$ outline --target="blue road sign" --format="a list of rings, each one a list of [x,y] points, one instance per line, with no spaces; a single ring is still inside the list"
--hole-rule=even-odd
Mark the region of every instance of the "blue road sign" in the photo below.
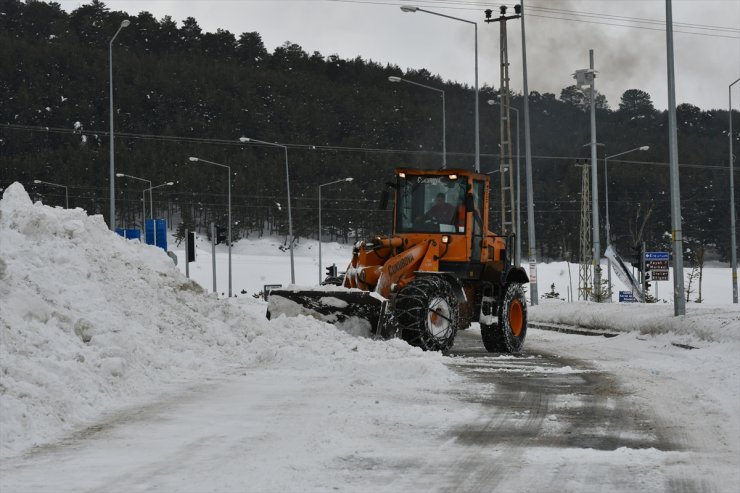
[[[619,291],[619,302],[637,302],[637,299],[636,299],[631,291]]]
[[[644,254],[645,260],[669,260],[670,258],[669,252],[645,252]]]

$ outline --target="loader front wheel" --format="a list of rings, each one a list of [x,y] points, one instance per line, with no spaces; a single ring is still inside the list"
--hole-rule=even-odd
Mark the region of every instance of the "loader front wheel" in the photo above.
[[[395,318],[402,338],[412,345],[418,346],[425,350],[438,351],[447,351],[452,347],[459,323],[459,312],[458,301],[449,283],[444,279],[430,276],[417,278],[399,291],[396,297],[395,306]]]
[[[498,321],[492,325],[481,324],[481,335],[484,346],[490,352],[519,353],[523,345],[527,329],[527,311],[526,298],[521,283],[512,283],[507,287],[501,303],[498,308]]]

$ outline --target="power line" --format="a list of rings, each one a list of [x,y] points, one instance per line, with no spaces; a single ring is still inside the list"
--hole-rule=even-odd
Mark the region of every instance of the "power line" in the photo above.
[[[664,25],[664,21],[657,19],[652,19],[582,11],[528,5],[525,10],[527,16],[561,20],[640,29],[662,31],[666,30],[662,28],[605,22],[587,19],[598,19],[620,22],[629,22],[638,24],[659,25]],[[423,7],[433,7],[450,10],[479,11],[484,8],[491,7],[489,2],[476,2],[464,1],[460,2],[449,0],[424,0],[414,4]],[[702,24],[674,22],[674,25],[682,28],[727,33],[740,33],[740,29]],[[326,0],[343,3],[368,4],[375,5],[400,6],[406,3],[392,0]],[[740,39],[740,37],[721,34],[712,34],[700,32],[673,30],[677,33],[736,39]],[[567,17],[555,17],[546,15],[529,13],[529,11],[539,12],[565,16]],[[585,17],[586,19],[578,19],[574,17]]]
[[[369,153],[370,154],[395,154],[428,155],[441,156],[442,152],[429,150],[412,150],[322,145],[298,144],[284,143],[287,148],[298,150]],[[235,140],[225,139],[172,136],[120,132],[116,131],[115,138],[124,138],[172,142],[185,142],[243,147],[247,146],[266,147],[270,146],[254,143],[242,143]],[[79,135],[79,132],[71,129],[50,127],[12,124],[0,124],[0,128],[6,128],[12,130]],[[679,163],[679,167],[701,169],[705,170],[712,169],[729,171],[729,166],[705,164],[695,164]],[[533,155],[531,159],[546,160],[556,160],[579,161],[587,158],[581,156],[555,156]],[[614,159],[609,162],[614,163],[644,165],[669,166],[668,162],[622,160]],[[464,157],[473,157],[474,153],[448,151],[447,154]],[[84,135],[108,135],[107,131],[85,131]],[[497,159],[500,155],[492,153],[481,153],[482,157]]]
[[[573,18],[561,17],[556,17],[538,14],[527,14],[531,17],[535,17],[576,22],[586,23],[619,27],[626,27],[647,30],[664,32],[666,30],[662,28],[644,26],[630,25],[596,21]],[[712,37],[735,39],[740,39],[740,36],[732,36],[721,34],[714,34],[694,32],[688,31],[674,30],[673,33],[678,33]]]

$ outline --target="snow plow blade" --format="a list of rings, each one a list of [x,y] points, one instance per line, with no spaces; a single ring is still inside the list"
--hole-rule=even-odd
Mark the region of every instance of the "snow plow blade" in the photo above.
[[[383,319],[386,307],[386,301],[383,297],[371,292],[340,287],[333,287],[329,289],[278,289],[270,292],[268,300],[267,319],[276,318],[280,315],[289,316],[306,315],[338,326],[343,329],[353,333],[359,333],[367,329],[372,335],[382,335],[385,339]]]

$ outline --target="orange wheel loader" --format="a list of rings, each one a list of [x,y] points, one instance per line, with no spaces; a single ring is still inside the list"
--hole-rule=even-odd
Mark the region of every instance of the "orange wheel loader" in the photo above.
[[[400,168],[395,170],[396,182],[388,184],[395,194],[393,230],[391,237],[381,236],[354,244],[352,258],[343,276],[335,277],[320,286],[309,289],[291,286],[269,292],[267,317],[306,314],[339,325],[364,326],[374,337],[399,337],[425,350],[447,351],[452,347],[457,331],[467,328],[474,322],[479,322],[484,346],[490,352],[519,353],[527,332],[527,307],[523,284],[530,282],[526,272],[512,263],[513,236],[500,236],[489,231],[489,203],[490,181],[489,176],[459,169],[428,170]]]

